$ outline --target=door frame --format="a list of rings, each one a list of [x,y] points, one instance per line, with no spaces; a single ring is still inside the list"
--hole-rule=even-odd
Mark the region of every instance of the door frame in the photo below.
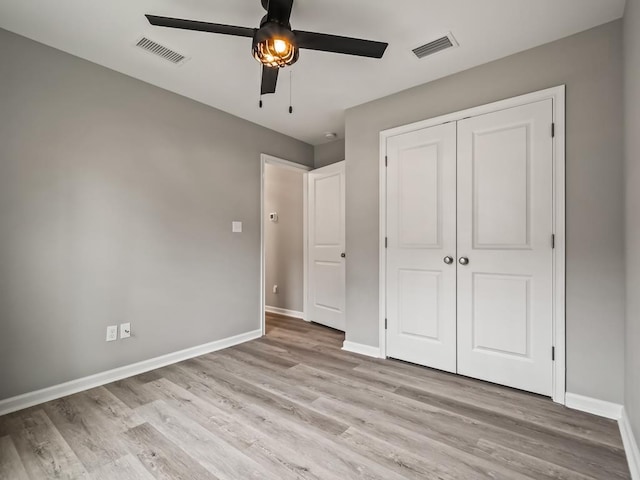
[[[261,171],[260,180],[261,190],[260,195],[261,203],[260,210],[261,214],[260,225],[260,323],[262,331],[262,335],[266,335],[265,308],[266,267],[265,242],[265,167],[267,164],[276,166],[282,168],[302,172],[303,192],[303,312],[302,310],[303,318],[307,322],[308,273],[307,269],[308,257],[308,223],[307,219],[308,199],[308,172],[312,170],[312,167],[285,160],[277,157],[266,154],[260,154],[260,161]]]
[[[555,403],[565,404],[566,386],[566,311],[565,307],[566,287],[566,241],[565,206],[566,202],[565,183],[566,156],[565,143],[565,84],[555,87],[487,104],[390,129],[380,132],[379,163],[379,334],[380,356],[386,359],[386,250],[385,243],[387,227],[386,221],[387,213],[387,177],[386,168],[387,140],[391,137],[467,118],[516,107],[552,98],[553,121],[555,128],[555,135],[553,143],[553,230],[555,237],[555,247],[553,251],[553,335],[552,344],[555,348],[555,360],[553,364],[552,387],[552,398]]]

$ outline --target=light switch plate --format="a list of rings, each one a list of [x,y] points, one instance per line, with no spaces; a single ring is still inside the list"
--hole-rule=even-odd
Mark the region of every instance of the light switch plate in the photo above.
[[[131,328],[130,323],[122,323],[124,324],[120,324],[120,337],[121,339],[128,338],[131,336]]]
[[[235,233],[241,233],[242,231],[242,222],[240,221],[233,221],[232,224],[232,232]]]

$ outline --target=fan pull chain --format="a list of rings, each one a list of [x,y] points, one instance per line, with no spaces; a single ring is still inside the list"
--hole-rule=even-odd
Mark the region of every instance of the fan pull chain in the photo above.
[[[293,113],[292,98],[292,72],[290,69],[290,100],[289,113],[291,114]]]
[[[261,68],[257,71],[261,72],[259,73],[258,82],[259,88],[261,89],[262,73],[262,68]],[[261,109],[263,108],[262,91],[262,90],[260,90],[259,101],[259,108]]]

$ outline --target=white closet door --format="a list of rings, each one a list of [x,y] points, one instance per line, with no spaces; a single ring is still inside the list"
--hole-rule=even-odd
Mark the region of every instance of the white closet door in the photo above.
[[[387,263],[387,356],[452,372],[456,370],[456,178],[456,125],[451,123],[390,138],[387,145],[388,164],[387,173],[387,232],[388,238]]]
[[[345,313],[346,282],[345,275],[345,161],[311,171],[308,176],[309,182],[309,308],[308,320],[344,331],[346,326]]]
[[[458,373],[545,395],[552,394],[552,162],[552,99],[459,121],[458,123]]]

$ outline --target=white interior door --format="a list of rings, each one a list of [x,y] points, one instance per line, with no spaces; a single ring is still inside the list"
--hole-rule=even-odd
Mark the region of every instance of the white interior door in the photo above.
[[[455,122],[389,138],[387,147],[387,356],[452,372],[456,371],[456,130]]]
[[[345,170],[345,161],[309,172],[309,186],[309,309],[308,320],[344,331],[345,327]]]
[[[458,260],[458,373],[545,395],[552,394],[552,263],[553,193],[552,99],[458,121]]]

